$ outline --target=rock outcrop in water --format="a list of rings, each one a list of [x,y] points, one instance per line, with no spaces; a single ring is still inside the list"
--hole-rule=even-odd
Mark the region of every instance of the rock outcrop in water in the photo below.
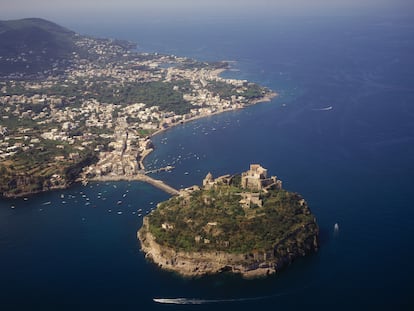
[[[163,269],[173,271],[185,276],[199,276],[224,272],[238,273],[248,278],[273,274],[297,258],[318,250],[318,226],[305,201],[300,195],[282,190],[281,181],[274,177],[267,178],[267,171],[258,165],[252,165],[250,170],[240,175],[231,176],[227,175],[214,179],[209,174],[204,181],[202,189],[196,186],[182,191],[180,195],[158,205],[157,209],[144,218],[143,227],[137,232],[145,256]]]

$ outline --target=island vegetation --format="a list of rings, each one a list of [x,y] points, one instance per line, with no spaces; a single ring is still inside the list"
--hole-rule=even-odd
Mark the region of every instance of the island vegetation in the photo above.
[[[181,192],[181,194],[159,204],[156,210],[146,217],[138,235],[141,241],[143,249],[146,255],[162,267],[186,275],[199,275],[224,271],[231,271],[253,276],[273,273],[298,257],[314,251],[318,248],[318,226],[305,201],[299,194],[282,190],[281,181],[275,177],[267,178],[267,171],[258,165],[252,165],[250,170],[240,175],[227,175],[214,180],[211,175],[206,177],[202,188],[195,186]]]

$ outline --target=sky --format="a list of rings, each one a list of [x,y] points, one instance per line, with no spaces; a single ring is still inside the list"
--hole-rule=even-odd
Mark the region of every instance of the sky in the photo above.
[[[184,18],[190,16],[227,16],[264,15],[341,15],[364,14],[368,12],[380,12],[390,14],[398,14],[410,12],[414,12],[414,0],[409,0],[0,0],[0,19],[10,19],[28,17],[41,17],[56,20],[70,20],[90,18],[127,18],[133,16],[144,18]]]

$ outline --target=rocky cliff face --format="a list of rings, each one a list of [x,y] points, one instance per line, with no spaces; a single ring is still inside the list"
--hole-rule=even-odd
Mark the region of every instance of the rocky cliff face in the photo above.
[[[41,192],[58,189],[62,189],[67,188],[69,184],[66,179],[59,176],[54,176],[47,178],[39,176],[19,175],[12,178],[7,182],[7,187],[0,188],[2,192],[1,195],[4,197],[14,198],[34,194]]]
[[[256,251],[245,254],[240,254],[228,253],[220,251],[214,252],[189,252],[177,251],[171,248],[158,244],[154,237],[149,231],[149,220],[146,216],[142,227],[138,232],[138,237],[141,243],[142,251],[146,254],[146,258],[157,264],[160,268],[176,272],[184,276],[193,277],[224,272],[229,272],[241,274],[245,278],[261,277],[275,273],[282,268],[292,262],[295,258],[300,257],[317,250],[318,246],[318,230],[310,231],[306,237],[299,237],[292,235],[277,243],[272,251]]]

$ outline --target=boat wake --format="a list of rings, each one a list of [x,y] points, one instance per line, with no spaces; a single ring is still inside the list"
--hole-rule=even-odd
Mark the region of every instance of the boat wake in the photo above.
[[[246,298],[223,299],[208,299],[186,298],[153,298],[153,301],[157,303],[164,304],[169,304],[192,305],[210,304],[219,303],[224,303],[241,302],[261,300],[272,298],[274,297],[287,295],[286,293],[282,293],[280,294],[276,294],[276,295],[256,297]]]
[[[327,106],[329,107],[320,108],[316,108],[311,110],[318,111],[328,111],[333,109],[333,108],[332,106]]]
[[[153,301],[157,303],[166,304],[175,304],[184,305],[188,304],[189,305],[193,305],[202,304],[219,302],[219,300],[211,300],[195,299],[189,298],[191,299],[185,298],[154,298]]]
[[[337,223],[335,223],[334,228],[334,236],[337,236],[339,232],[339,224]]]

